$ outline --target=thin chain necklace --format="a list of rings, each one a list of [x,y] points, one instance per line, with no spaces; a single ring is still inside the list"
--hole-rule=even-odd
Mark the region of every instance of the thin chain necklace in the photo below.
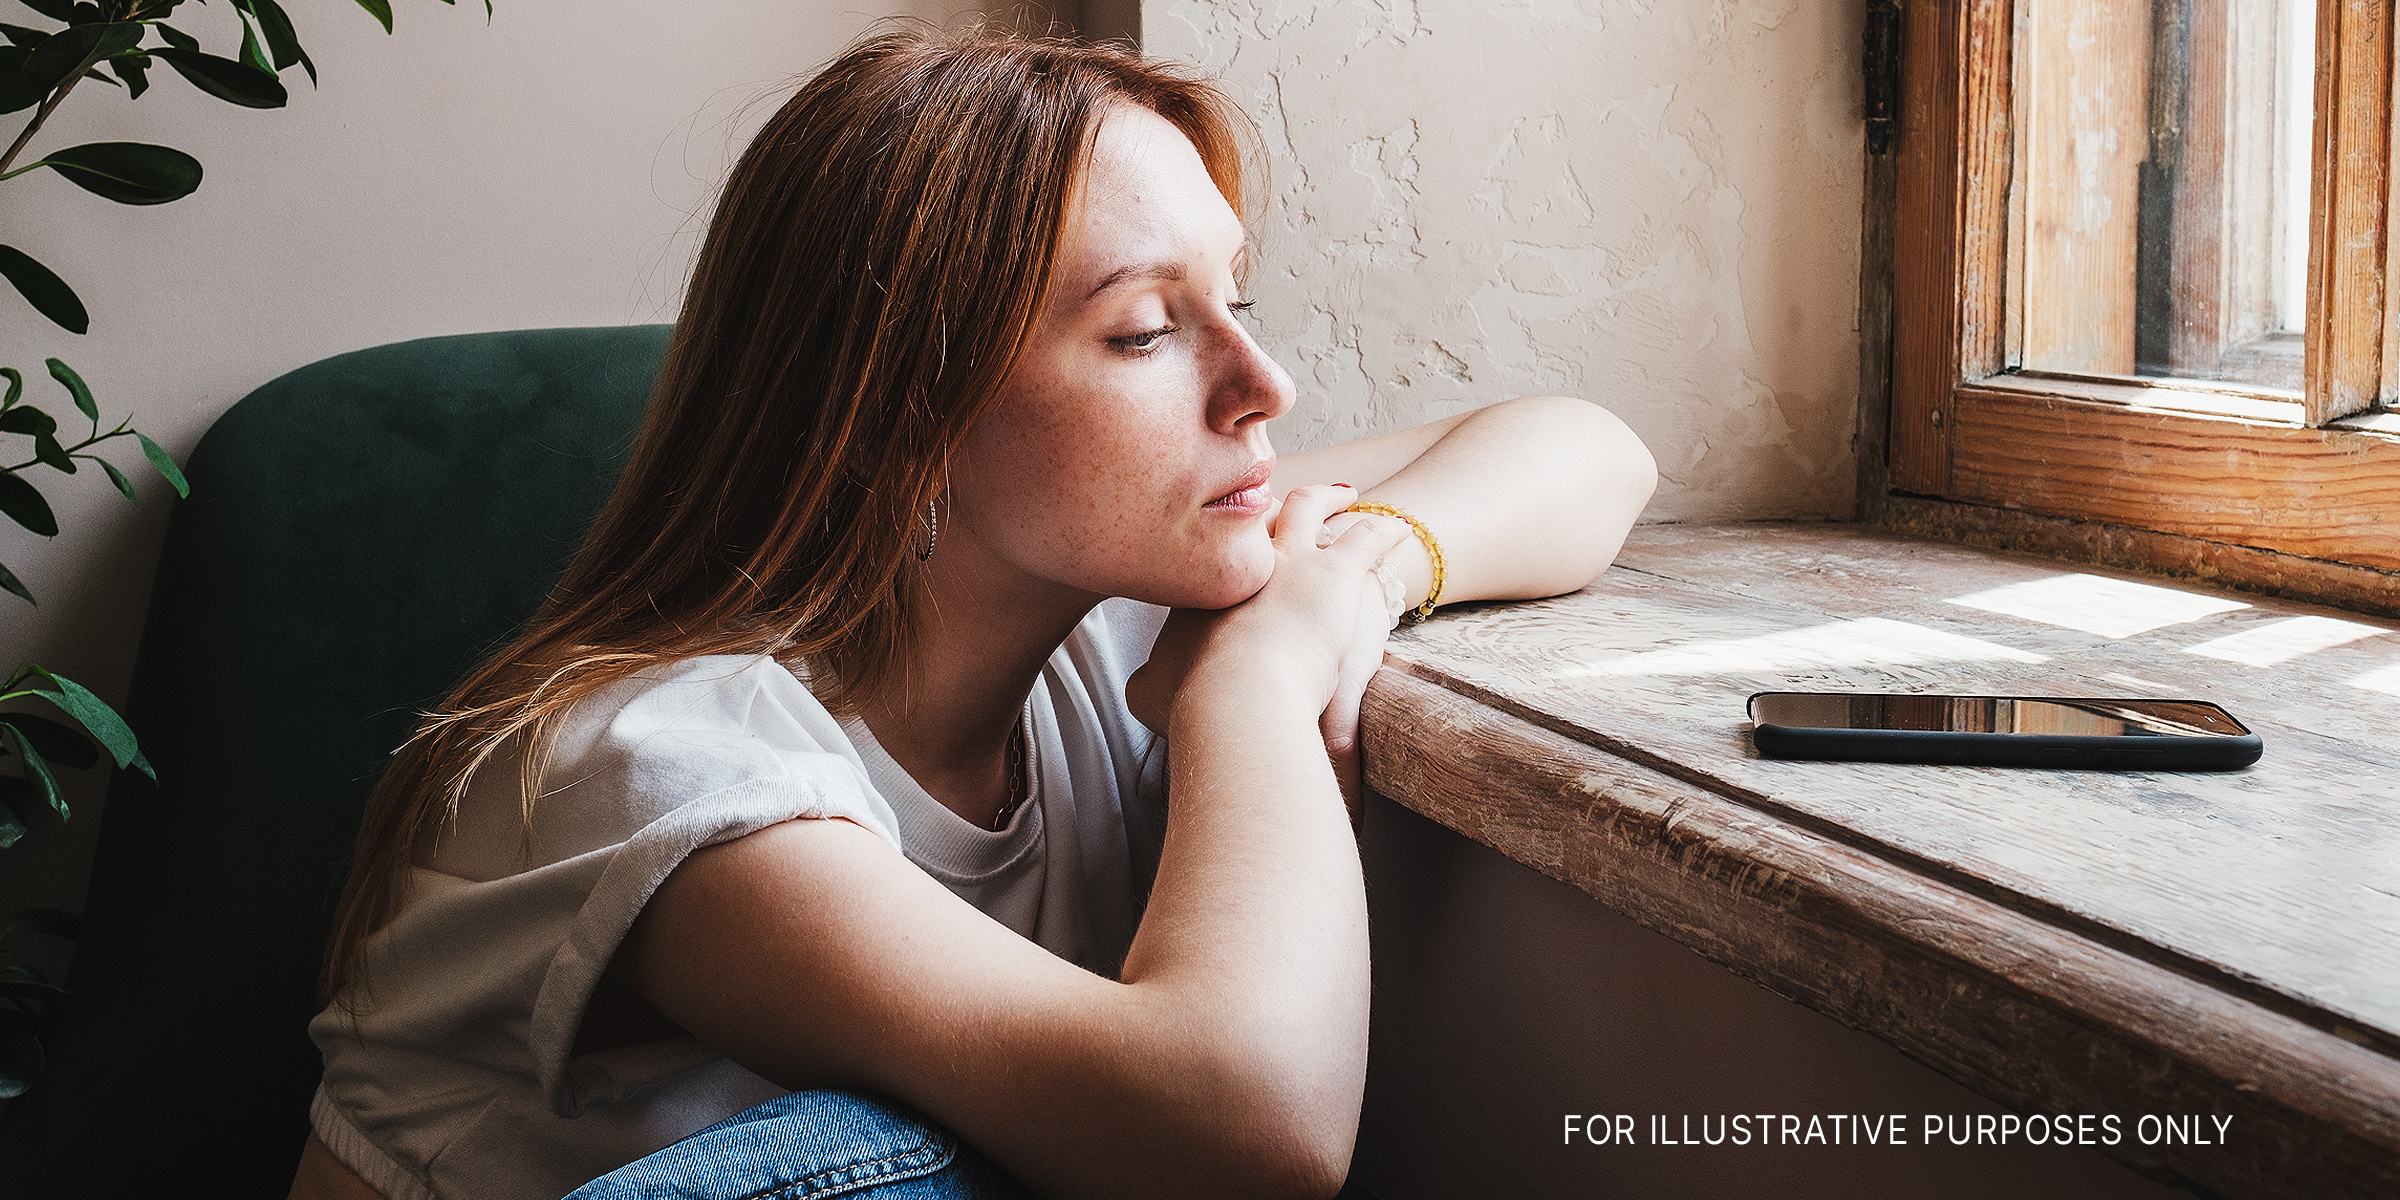
[[[1013,728],[1007,748],[1007,765],[1010,791],[1007,799],[998,811],[990,827],[993,832],[1006,829],[1015,812],[1030,795],[1030,784],[1023,723],[1021,719]]]

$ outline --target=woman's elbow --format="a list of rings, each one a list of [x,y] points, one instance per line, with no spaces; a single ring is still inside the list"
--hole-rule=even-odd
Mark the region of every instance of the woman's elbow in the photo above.
[[[1595,499],[1621,515],[1628,527],[1654,493],[1658,477],[1655,459],[1639,436],[1616,413],[1593,401],[1561,396],[1528,397],[1515,403],[1537,406],[1556,429],[1553,444],[1571,455],[1580,469],[1575,472],[1599,493]]]
[[[1594,402],[1562,396],[1537,396],[1509,402],[1524,409],[1527,419],[1540,422],[1552,492],[1547,508],[1554,514],[1576,514],[1547,527],[1545,538],[1572,537],[1572,551],[1562,539],[1549,542],[1548,569],[1557,573],[1545,595],[1573,591],[1593,581],[1608,567],[1656,490],[1658,475],[1655,459],[1639,436],[1617,415]]]
[[[1287,1104],[1254,1096],[1242,1106],[1247,1110],[1240,1123],[1230,1189],[1216,1194],[1290,1198],[1294,1200],[1327,1200],[1343,1188],[1356,1142],[1357,1100],[1350,1101],[1347,1111],[1328,1111],[1323,1105]]]
[[[1235,1036],[1210,1047],[1210,1062],[1185,1077],[1214,1081],[1203,1096],[1185,1095],[1215,1115],[1204,1156],[1210,1163],[1208,1194],[1325,1199],[1338,1192],[1346,1180],[1356,1137],[1364,1087],[1363,1043],[1355,1053],[1329,1051],[1327,1045],[1274,1045],[1280,1039]]]

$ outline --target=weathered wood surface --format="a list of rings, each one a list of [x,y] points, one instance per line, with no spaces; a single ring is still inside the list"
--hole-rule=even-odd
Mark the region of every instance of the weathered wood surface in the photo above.
[[[2392,145],[2393,53],[2390,4],[2378,0],[2329,0],[2317,6],[2319,67],[2315,87],[2309,309],[2305,325],[2309,422],[2318,425],[2393,398],[2383,357],[2392,314],[2386,281]]]
[[[1976,1090],[2037,1113],[2208,1113],[2233,1119],[2244,1152],[2124,1143],[2110,1151],[2155,1176],[2180,1176],[2227,1195],[2308,1197],[2382,1196],[2400,1188],[2400,1076],[2384,1056],[2302,1022],[2266,1012],[2182,973],[2112,948],[1697,786],[1606,755],[1435,684],[1391,670],[1367,694],[1369,729],[1411,731],[1369,739],[1369,771],[1377,786],[1426,814],[1592,895],[1768,988],[1873,1033]]]
[[[2039,225],[2027,188],[2009,189],[2013,170],[2042,173],[2039,146],[2016,153],[2016,135],[2031,125],[2044,96],[2041,46],[2016,56],[2012,20],[2027,11],[2013,0],[1944,0],[1903,6],[1901,108],[1894,169],[1892,358],[1887,442],[1861,450],[1885,455],[1889,495],[1868,496],[1861,511],[1872,516],[1921,496],[2063,516],[2101,519],[2290,554],[2387,564],[2390,540],[2351,526],[2332,539],[2299,539],[2263,505],[2246,514],[2236,469],[2205,474],[2207,460],[2246,462],[2271,473],[2271,491],[2303,501],[2323,493],[2357,513],[2388,471],[2352,469],[2390,448],[2353,439],[2350,425],[2322,432],[2282,425],[2288,410],[2317,425],[2381,396],[2400,394],[2400,289],[2382,286],[2386,260],[2400,263],[2400,223],[2389,219],[2390,174],[2400,129],[2391,119],[2391,6],[2381,0],[2328,0],[2318,6],[2320,57],[2316,147],[2307,392],[2291,399],[2262,392],[2247,407],[2231,396],[2203,407],[2218,414],[2260,408],[2247,428],[2195,415],[2136,420],[2133,413],[2106,413],[2070,428],[2014,426],[2001,371],[2028,361],[2029,244]],[[2141,456],[2156,436],[2171,441],[2175,472],[2138,468],[2103,480],[2086,469],[2093,455]],[[2289,573],[2272,561],[2233,553],[2212,564],[2230,574],[2260,568],[2243,586],[2275,589]],[[2177,525],[2195,485],[2218,504],[2200,520]],[[2060,386],[2062,392],[2103,400],[2110,387]]]
[[[2025,196],[2021,312],[2024,364],[2032,368],[2131,374],[2136,366],[2137,257],[2140,167],[2151,154],[2150,99],[2153,47],[2150,4],[2093,3],[2089,0],[2026,0],[2020,7],[2014,68],[2019,185]],[[2006,178],[2005,164],[1990,173]],[[1968,380],[1991,372],[1967,372]]]
[[[2304,603],[2322,604],[2385,617],[2400,616],[2400,574],[2110,523],[2072,519],[1922,497],[1890,496],[1883,501],[1876,524],[1894,532],[1984,548],[2035,554],[2056,561],[2090,564],[2179,578],[2205,585],[2224,585]]]
[[[2400,571],[2400,547],[2393,513],[2400,510],[2400,437],[2218,420],[1969,385],[1958,391],[1953,419],[1957,433],[1951,494],[1955,498],[2056,515],[2146,526],[2163,532],[2249,545],[2302,556]]]
[[[1958,208],[1957,167],[1961,91],[1955,43],[1961,34],[1956,6],[1909,5],[1901,7],[1901,60],[1903,72],[1895,150],[1894,262],[1888,459],[1889,485],[1912,492],[1937,492],[1948,485],[1949,436],[1941,425],[1957,367]]]
[[[2245,606],[2114,638],[1948,602],[1978,592],[2079,572],[2059,564],[1836,526],[1662,526],[1639,529],[1614,570],[1582,594],[1530,605],[1464,606],[1394,639],[1387,675],[1369,695],[1369,779],[1378,789],[1614,904],[1756,980],[1883,1036],[1979,1090],[2032,1109],[2244,1113],[2263,1136],[2200,1159],[2127,1156],[2236,1195],[2389,1195],[2400,1189],[2400,743],[2385,711],[2400,690],[2400,625],[2248,595],[2222,594]],[[1743,699],[1769,688],[2201,696],[2219,700],[2261,733],[2268,751],[2260,766],[2226,776],[1770,762],[1752,752]],[[2368,636],[2262,667],[2189,653],[2192,647],[2299,615],[2354,621]]]

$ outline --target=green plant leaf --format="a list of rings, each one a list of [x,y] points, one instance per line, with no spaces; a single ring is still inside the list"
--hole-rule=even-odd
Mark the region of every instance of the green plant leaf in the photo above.
[[[155,780],[155,775],[140,752],[134,734],[113,709],[87,689],[71,680],[29,663],[24,669],[27,674],[45,679],[58,690],[43,693],[44,697],[78,722],[111,753],[120,768],[137,765]]]
[[[72,22],[75,18],[73,0],[22,0],[26,7],[30,8],[44,16],[63,22]]]
[[[23,389],[22,375],[14,368],[0,368],[0,377],[5,377],[8,381],[8,387],[4,397],[0,397],[0,412],[14,406],[21,397]]]
[[[0,511],[25,528],[42,537],[55,536],[58,530],[55,516],[38,489],[8,468],[0,468]]]
[[[393,30],[393,14],[388,0],[357,0],[360,6],[380,21],[388,36]]]
[[[198,160],[184,152],[163,146],[131,142],[89,143],[52,152],[34,166],[46,165],[84,189],[120,204],[141,205],[167,203],[187,196],[200,185],[203,170]]]
[[[72,26],[53,35],[28,50],[20,68],[23,82],[38,85],[45,93],[89,69],[101,60],[136,48],[144,37],[146,26],[139,22],[101,22]]]
[[[299,43],[288,15],[275,0],[249,0],[272,54],[275,67],[280,70],[297,63],[304,68],[314,86],[317,81],[317,72],[313,62]]]
[[[275,74],[275,67],[263,47],[247,9],[236,0],[236,8],[241,14],[242,38],[236,59],[258,70],[271,75]]]
[[[156,470],[175,488],[179,498],[188,498],[190,491],[188,480],[166,451],[145,434],[136,431],[135,435],[148,459]]]
[[[0,414],[0,432],[13,433],[37,437],[53,435],[57,427],[55,419],[39,408],[29,405],[10,408]]]
[[[151,58],[145,54],[134,53],[117,56],[109,60],[109,66],[127,86],[129,98],[139,98],[148,88],[147,69],[151,64]]]
[[[39,605],[28,588],[4,564],[0,564],[0,590],[6,590],[22,598],[29,604]]]
[[[7,728],[17,736],[21,747],[28,747],[49,762],[79,771],[88,770],[99,762],[99,752],[90,739],[77,729],[62,723],[28,713],[11,712],[0,715],[0,728]],[[0,931],[0,939],[7,935]]]
[[[33,1030],[12,1026],[0,1026],[0,1100],[22,1095],[41,1075],[46,1064],[40,1040]]]
[[[12,247],[0,244],[0,273],[44,316],[71,333],[82,334],[88,330],[89,318],[86,309],[71,287],[42,264]]]
[[[26,771],[26,778],[31,781],[37,790],[37,794],[44,798],[63,820],[71,818],[70,810],[63,790],[43,759],[37,754],[21,755]]]
[[[199,40],[161,22],[157,22],[154,26],[162,37],[171,47],[198,52],[200,45]]]
[[[130,501],[138,505],[138,496],[133,486],[120,470],[107,460],[96,455],[89,455],[90,460],[98,464],[118,490]]]
[[[22,802],[17,793],[21,790],[30,796],[30,786],[17,777],[0,777],[0,849],[7,849],[17,843],[27,831]]]
[[[47,90],[33,83],[21,68],[30,51],[25,46],[0,46],[0,114],[19,111],[36,106],[46,97]]]
[[[10,44],[22,47],[29,47],[47,39],[51,35],[47,32],[10,24],[0,23],[0,36],[4,36]]]
[[[78,409],[89,419],[96,423],[99,419],[97,405],[83,379],[67,364],[58,358],[53,357],[45,359],[45,364],[52,377],[68,389]]]
[[[149,52],[152,56],[163,60],[196,87],[214,97],[241,106],[255,108],[279,108],[288,102],[288,92],[273,75],[241,62],[182,48],[169,48]]]
[[[19,910],[10,916],[4,925],[0,925],[0,942],[21,932],[37,933],[72,941],[80,940],[82,918],[75,914],[55,909],[40,907],[28,907]]]
[[[44,434],[34,436],[34,449],[37,460],[65,474],[74,474],[77,469],[72,457],[53,435]]]

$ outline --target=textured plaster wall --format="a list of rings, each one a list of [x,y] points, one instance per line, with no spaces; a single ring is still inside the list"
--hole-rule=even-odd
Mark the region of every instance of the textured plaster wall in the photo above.
[[[1295,448],[1392,429],[1507,395],[1556,391],[1605,403],[1645,437],[1661,468],[1649,519],[1848,516],[1853,494],[1861,160],[1859,29],[1863,5],[1850,0],[1149,0],[1142,11],[1145,49],[1209,65],[1260,124],[1273,179],[1252,286],[1261,340],[1294,376],[1304,397],[1282,440]]]

